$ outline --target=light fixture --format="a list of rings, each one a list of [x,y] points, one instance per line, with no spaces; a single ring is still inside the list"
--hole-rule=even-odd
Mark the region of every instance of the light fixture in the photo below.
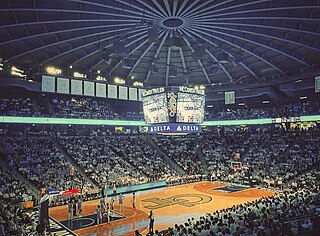
[[[214,106],[212,105],[207,105],[207,108],[212,108]]]
[[[11,75],[15,75],[21,77],[26,77],[26,75],[25,75],[23,70],[16,68],[18,67],[12,66],[11,69]]]
[[[74,67],[71,65],[68,67],[71,69]]]
[[[301,100],[307,99],[307,96],[301,96],[300,99]]]
[[[49,66],[46,68],[46,72],[49,74],[54,75],[58,75],[62,74],[62,70],[54,67],[53,66]]]
[[[270,101],[268,100],[266,100],[261,103],[266,104],[270,103]]]
[[[74,72],[73,75],[73,77],[80,78],[86,78],[86,74],[83,74],[78,72]]]
[[[101,81],[106,81],[106,78],[102,76],[101,77],[100,75],[96,77],[96,80]]]
[[[141,82],[136,81],[136,82],[133,83],[133,86],[139,87],[143,87],[145,85]]]
[[[296,80],[295,83],[301,83],[302,82],[301,78],[300,80]]]
[[[132,74],[130,78],[132,79],[135,79],[135,76],[133,75]]]
[[[125,84],[125,80],[120,78],[121,77],[115,77],[114,79],[114,83],[121,84]]]
[[[241,106],[245,106],[245,103],[240,103],[237,105]]]
[[[97,70],[97,72],[99,75],[101,71],[99,70]]]

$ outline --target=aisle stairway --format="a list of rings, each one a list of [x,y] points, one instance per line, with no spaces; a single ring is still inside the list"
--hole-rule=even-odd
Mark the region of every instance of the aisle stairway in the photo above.
[[[11,173],[14,176],[21,182],[29,189],[30,189],[37,198],[40,199],[40,189],[38,189],[22,175],[19,171],[12,168],[8,165],[7,160],[7,155],[3,153],[0,150],[0,164],[2,167],[4,169]]]
[[[50,135],[51,140],[56,146],[64,156],[74,167],[76,172],[80,173],[80,175],[84,177],[86,182],[90,183],[92,186],[98,188],[100,184],[98,182],[94,181],[93,181],[87,176],[85,172],[69,155],[67,151],[58,141],[51,133]]]
[[[154,141],[149,135],[145,135],[141,136],[145,141],[147,143],[152,147],[156,149],[166,163],[176,172],[180,175],[186,175],[185,171],[178,166],[168,155],[164,153]]]
[[[208,172],[208,166],[203,154],[200,143],[199,136],[195,136],[194,139],[196,145],[195,150],[198,155],[199,159],[201,162],[204,169],[204,173],[202,174],[207,174]]]

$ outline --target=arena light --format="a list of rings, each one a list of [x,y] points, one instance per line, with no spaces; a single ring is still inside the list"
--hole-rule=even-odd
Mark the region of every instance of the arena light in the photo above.
[[[301,100],[307,99],[307,96],[301,96],[300,99]]]
[[[300,80],[296,80],[295,83],[301,83],[302,82],[301,78]]]
[[[130,75],[132,76],[130,77],[132,80],[136,78],[135,77],[134,75]]]
[[[121,77],[115,77],[114,79],[114,83],[119,84],[125,84],[125,80],[120,78]]]
[[[237,105],[241,106],[245,106],[245,103],[240,103]]]
[[[56,68],[52,66],[48,66],[46,69],[46,71],[48,74],[55,75],[60,75],[62,74],[62,70],[58,68]]]
[[[71,65],[68,67],[71,69],[74,67]]]
[[[18,67],[12,66],[11,69],[11,75],[13,75],[21,77],[26,77],[26,75],[25,75],[23,70],[16,68]]]
[[[83,74],[78,72],[74,72],[73,75],[73,77],[78,78],[86,78],[87,77],[86,74]]]
[[[97,70],[97,73],[100,74],[102,72],[99,70]]]
[[[141,82],[136,81],[136,82],[133,83],[133,86],[139,87],[143,87],[145,85]]]
[[[106,81],[106,78],[102,76],[101,77],[100,75],[96,77],[96,80],[101,81]]]
[[[212,108],[214,106],[212,105],[207,105],[207,108]]]
[[[266,100],[261,103],[265,104],[269,104],[271,102],[268,100]]]

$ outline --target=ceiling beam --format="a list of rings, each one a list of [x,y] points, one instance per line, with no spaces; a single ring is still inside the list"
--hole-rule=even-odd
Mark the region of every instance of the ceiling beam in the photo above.
[[[142,0],[135,0],[146,7],[153,12],[154,12],[159,16],[162,18],[162,17],[166,17],[166,15],[152,7],[144,1]]]
[[[135,63],[134,65],[130,70],[127,76],[127,78],[132,74],[135,69],[144,57],[148,52],[154,45],[157,42],[154,42],[152,43],[148,46],[146,50],[144,50],[144,51],[139,58]],[[160,39],[164,34],[164,32],[162,32],[159,37]]]
[[[134,4],[131,3],[133,2],[126,0],[113,0],[123,5],[125,5],[131,8],[133,8],[139,10],[143,12],[143,14],[150,15],[150,14],[155,17],[157,17],[155,18],[161,17],[161,13],[160,15],[159,12],[152,10],[154,11],[149,11],[149,12],[142,8],[141,8],[138,6]]]
[[[101,40],[94,41],[90,43],[85,44],[78,47],[76,47],[70,50],[68,50],[49,59],[45,61],[41,62],[41,64],[44,64],[55,59],[60,57],[64,55],[80,49],[82,49],[86,47],[90,46],[94,44],[101,43],[99,42],[105,41],[111,39],[113,39],[115,35],[112,36],[107,38],[105,38]],[[130,33],[134,32],[138,32],[146,29],[138,29],[133,31]],[[94,52],[97,53],[101,51],[101,49],[97,50]],[[127,38],[136,37],[136,35],[135,35],[131,36]],[[87,56],[83,57],[80,59],[82,60]],[[106,47],[107,48],[109,46],[113,45],[111,44]],[[90,36],[89,34],[88,38]],[[72,63],[75,64],[75,63],[76,62]],[[70,40],[65,40],[68,41]],[[80,36],[79,38],[81,38]]]
[[[202,63],[200,59],[197,60],[197,61],[200,66],[205,77],[208,83],[211,84],[211,82],[207,72]],[[193,52],[191,53],[194,53],[194,49],[192,48],[190,43],[187,38],[183,38],[186,43],[191,51]],[[190,37],[192,37],[189,33],[184,31],[184,30],[181,29],[181,31],[183,31]]]
[[[168,16],[170,17],[174,16],[173,15],[171,11],[170,4],[169,6],[168,0],[164,0],[164,2],[166,9],[168,13]]]
[[[227,11],[229,12],[225,14],[228,15],[231,9],[246,6],[253,5],[258,3],[269,2],[271,1],[269,0],[257,0],[250,2],[236,5],[238,4],[235,3],[238,1],[234,0],[230,0],[228,1],[223,1],[217,4],[206,7],[203,11],[199,12],[200,11],[194,12],[198,9],[193,9],[186,14],[185,17],[189,17],[200,16],[201,18],[209,14],[214,15],[215,12],[223,11]],[[236,2],[229,6],[221,8],[216,10],[210,11],[211,9],[216,8],[218,7],[216,6],[226,5],[231,2]],[[204,4],[201,5],[205,5],[205,2]],[[200,7],[199,5],[198,10]]]
[[[35,34],[24,37],[8,40],[9,41],[0,42],[0,46],[2,45],[14,43],[20,41],[27,40],[36,37],[40,37],[40,38],[42,41],[41,37],[44,36],[50,36],[51,34],[55,34],[54,36],[56,36],[56,34],[64,33],[72,33],[76,31],[90,30],[93,29],[95,30],[100,28],[103,29],[109,28],[119,27],[119,25],[104,25],[100,26],[95,26],[85,27],[73,28],[62,30],[53,31],[37,34]],[[128,24],[126,26],[134,26],[137,24]],[[127,27],[126,29],[128,29]]]
[[[74,40],[87,38],[100,35],[111,33],[121,32],[122,31],[128,30],[131,28],[125,28],[123,29],[106,31],[88,35],[82,36],[77,37],[65,40],[60,41],[42,46],[29,51],[26,51],[16,56],[9,58],[9,60],[12,60],[17,58],[18,57],[24,56],[32,53],[46,48],[49,47],[61,44],[62,43],[66,43]],[[86,44],[79,47],[77,48],[86,47],[96,43],[102,40],[98,40],[90,43],[86,43]],[[67,51],[64,53],[70,52],[70,51],[71,50]],[[146,29],[142,29],[140,30],[144,30]],[[62,54],[58,55],[59,56]]]
[[[258,46],[266,48],[272,51],[276,52],[297,62],[311,69],[313,68],[312,66],[297,58],[275,48],[273,48],[267,45],[259,43],[259,42],[251,40],[247,38],[240,37],[229,33],[225,33],[220,30],[219,31],[217,30],[208,29],[207,27],[202,25],[201,27],[195,26],[191,27],[193,28],[197,28],[203,30],[201,31],[206,30],[213,33],[220,34],[233,38],[238,39],[245,42],[250,42],[250,43],[258,45]],[[218,28],[220,28],[223,30],[225,30],[221,27]]]
[[[255,54],[248,50],[242,47],[241,46],[241,45],[236,44],[222,38],[219,38],[202,30],[197,29],[193,29],[193,31],[186,29],[188,31],[199,36],[200,33],[207,36],[211,38],[214,38],[218,40],[226,43],[233,46],[238,48],[242,48],[242,50],[253,56],[269,65],[271,67],[278,71],[282,74],[284,75],[285,73],[279,68],[270,62],[259,56],[260,55]],[[218,46],[214,44],[209,40],[205,38],[202,38],[206,41],[211,44],[215,46]],[[197,32],[199,33],[194,33]]]
[[[135,7],[135,9],[137,9],[143,12],[143,13],[137,11],[133,11],[122,7],[123,8],[120,8],[110,4],[102,4],[89,1],[79,0],[67,0],[70,2],[76,2],[84,4],[96,6],[100,8],[106,8],[112,10],[112,11],[117,10],[123,12],[125,12],[138,15],[146,19],[150,19],[150,20],[158,18],[154,15],[150,14],[150,13],[145,11],[145,10],[138,7]],[[133,4],[129,4],[129,5],[123,2],[119,1],[118,2],[122,4],[126,4],[129,7],[134,9]],[[113,0],[116,1],[118,0]]]
[[[171,47],[169,47],[168,50],[167,56],[166,67],[166,71],[165,82],[165,86],[168,86],[169,80],[168,82],[169,76],[170,65],[171,53]]]
[[[187,71],[185,60],[182,48],[180,47],[179,46],[179,50],[182,63],[184,71],[185,74]]]
[[[155,61],[157,59],[160,52],[163,46],[165,41],[169,34],[169,33],[167,30],[166,33],[161,41],[157,50],[154,56]],[[145,83],[149,80],[151,73],[150,67],[149,69],[146,76],[145,81]]]

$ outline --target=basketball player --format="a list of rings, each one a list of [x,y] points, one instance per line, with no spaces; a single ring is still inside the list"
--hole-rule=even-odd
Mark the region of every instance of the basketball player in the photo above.
[[[96,211],[97,222],[97,226],[102,223],[102,215],[100,205],[98,205],[96,210],[95,213]]]
[[[118,198],[120,209],[120,211],[123,211],[124,209],[123,203],[123,199],[125,198],[122,194],[121,192],[119,196],[118,197]]]
[[[115,196],[116,192],[116,184],[114,182],[113,187],[113,193]]]
[[[68,204],[68,220],[71,220],[73,211],[73,207],[71,199]]]
[[[154,226],[154,215],[152,211],[151,210],[148,218],[150,219],[149,226],[149,233],[152,234],[153,234],[154,228],[153,230]]]
[[[136,199],[135,192],[133,192],[132,201],[132,206],[135,210],[136,207],[135,205]]]
[[[102,196],[101,195],[100,202],[102,214],[103,213],[105,212],[105,198]]]
[[[108,202],[106,205],[106,213],[105,211],[106,221],[108,223],[110,223],[110,206]]]
[[[80,194],[78,201],[78,215],[81,216],[82,216],[82,197]]]
[[[111,210],[114,211],[114,201],[115,203],[114,197],[111,197],[110,204]]]

